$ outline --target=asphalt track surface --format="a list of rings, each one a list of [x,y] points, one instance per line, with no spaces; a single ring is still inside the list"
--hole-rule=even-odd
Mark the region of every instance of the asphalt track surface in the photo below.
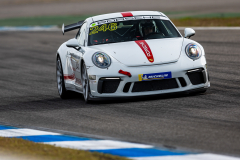
[[[60,44],[75,35],[75,33],[68,33],[63,37],[60,32],[0,32],[0,124],[20,125],[31,127],[40,127],[66,131],[82,134],[88,134],[109,137],[114,139],[138,142],[173,148],[218,153],[223,154],[240,156],[240,64],[240,30],[204,30],[202,31],[196,31],[196,35],[192,39],[196,40],[202,44],[205,49],[211,81],[211,87],[205,94],[193,95],[183,95],[153,96],[139,99],[139,98],[124,100],[100,101],[88,104],[85,104],[81,94],[73,94],[71,99],[65,100],[60,99],[57,91],[55,75],[55,53]]]

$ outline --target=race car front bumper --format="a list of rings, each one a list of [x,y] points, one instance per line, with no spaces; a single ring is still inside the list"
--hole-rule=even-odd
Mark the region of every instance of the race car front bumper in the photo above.
[[[206,66],[205,58],[197,62],[191,63],[181,63],[181,61],[174,63],[165,64],[161,65],[145,66],[133,67],[128,67],[122,64],[117,63],[111,65],[113,66],[106,70],[99,69],[94,66],[88,69],[88,74],[97,76],[95,80],[89,80],[90,84],[91,98],[110,97],[122,97],[141,96],[148,95],[163,94],[181,92],[187,92],[192,90],[201,89],[206,89],[210,87],[210,83],[208,73]],[[169,77],[163,77],[162,79],[150,80],[144,81],[139,79],[139,75],[143,75],[146,73],[152,73],[150,74],[159,73],[169,73],[172,75]],[[117,73],[120,70],[128,71],[130,74],[131,72],[131,77]]]

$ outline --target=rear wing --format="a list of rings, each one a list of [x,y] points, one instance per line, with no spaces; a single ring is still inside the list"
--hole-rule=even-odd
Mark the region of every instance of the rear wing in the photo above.
[[[62,26],[62,32],[64,36],[64,33],[69,31],[81,28],[82,25],[84,21],[79,21],[79,22],[72,24],[64,26],[64,23]]]

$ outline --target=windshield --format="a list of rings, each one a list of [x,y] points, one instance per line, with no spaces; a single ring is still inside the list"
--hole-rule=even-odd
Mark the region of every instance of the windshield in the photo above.
[[[89,30],[88,44],[89,46],[94,45],[112,43],[131,41],[143,40],[154,39],[159,39],[168,38],[181,37],[177,30],[175,28],[171,23],[171,22],[167,20],[155,19],[146,19],[142,20],[132,20],[117,22],[107,23],[101,24],[96,22],[91,24]]]

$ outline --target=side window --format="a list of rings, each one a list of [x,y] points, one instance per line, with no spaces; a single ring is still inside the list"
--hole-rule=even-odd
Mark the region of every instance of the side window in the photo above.
[[[84,23],[81,28],[80,31],[80,36],[78,38],[79,44],[83,46],[85,45],[86,29],[87,23]]]
[[[80,28],[77,33],[75,38],[78,40],[80,35]]]

